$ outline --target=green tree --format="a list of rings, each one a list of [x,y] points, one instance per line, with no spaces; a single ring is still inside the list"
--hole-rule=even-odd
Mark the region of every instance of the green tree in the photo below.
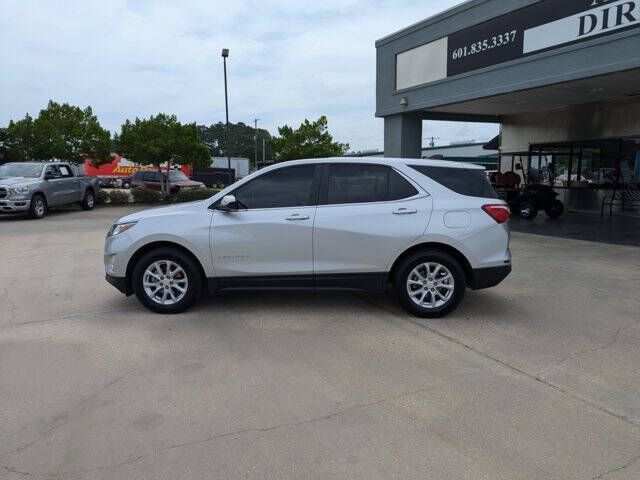
[[[159,171],[162,164],[166,164],[168,170],[172,163],[190,164],[195,167],[207,167],[210,163],[210,152],[200,141],[195,123],[182,125],[174,115],[168,115],[161,113],[148,119],[137,119],[133,122],[127,120],[122,126],[120,134],[115,137],[115,143],[119,153],[135,162],[146,165],[154,165]]]
[[[47,159],[56,158],[78,163],[83,163],[85,158],[92,158],[96,164],[110,162],[110,144],[111,136],[109,131],[102,128],[89,106],[84,109],[74,106],[49,101],[47,107],[41,111],[35,120],[27,114],[24,119],[10,122],[4,133],[8,159],[16,161],[26,161],[34,159]]]
[[[90,106],[84,109],[64,103],[60,104],[50,100],[47,107],[40,112],[33,125],[35,143],[34,150],[34,158],[44,159],[57,158],[78,163],[83,163],[85,158],[91,158],[96,165],[111,161],[110,141],[111,137],[110,132],[101,127]]]
[[[274,160],[278,162],[297,159],[314,158],[322,158],[340,156],[344,155],[349,149],[349,145],[337,142],[334,142],[332,135],[328,132],[328,122],[326,116],[321,116],[318,120],[311,122],[306,119],[297,130],[287,125],[278,128],[279,137],[274,137],[271,142]]]
[[[2,141],[5,149],[5,160],[12,161],[28,161],[33,159],[34,148],[35,144],[34,131],[34,120],[27,114],[24,119],[16,121],[11,120],[7,128],[4,129]]]
[[[256,133],[254,127],[241,122],[237,123],[230,123],[229,130],[230,156],[248,158],[253,160],[255,153],[255,143],[254,136]],[[213,156],[219,157],[223,157],[227,155],[226,144],[226,127],[224,122],[220,122],[207,126],[197,126],[200,133],[200,138],[210,149]],[[268,145],[271,139],[270,133],[264,129],[257,129],[258,158],[261,162],[262,156],[262,140],[265,139]],[[266,152],[265,159],[270,162],[270,152]]]

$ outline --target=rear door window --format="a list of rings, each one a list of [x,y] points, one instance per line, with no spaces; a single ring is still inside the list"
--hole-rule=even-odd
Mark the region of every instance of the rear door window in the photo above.
[[[413,185],[390,167],[382,165],[354,164],[330,164],[326,183],[323,204],[343,204],[372,203],[399,200],[412,197],[419,193]]]
[[[410,167],[428,177],[447,188],[459,194],[472,197],[493,198],[499,198],[489,181],[484,170],[480,169],[474,169],[419,165],[410,165]]]

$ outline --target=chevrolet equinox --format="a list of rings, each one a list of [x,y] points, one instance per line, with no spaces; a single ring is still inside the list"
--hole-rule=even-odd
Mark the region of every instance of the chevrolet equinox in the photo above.
[[[509,207],[498,199],[481,166],[443,161],[377,158],[295,160],[262,169],[219,192],[208,200],[138,212],[119,219],[108,232],[104,254],[106,280],[127,296],[134,294],[150,310],[161,313],[180,313],[192,305],[203,291],[275,289],[298,290],[352,290],[383,292],[390,283],[404,309],[419,317],[444,317],[459,305],[467,288],[475,290],[497,286],[511,271],[510,236],[508,227]]]

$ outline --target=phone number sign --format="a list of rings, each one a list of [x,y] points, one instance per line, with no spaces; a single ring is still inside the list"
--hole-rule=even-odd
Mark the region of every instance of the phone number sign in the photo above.
[[[640,0],[544,0],[532,5],[456,33],[449,36],[448,45],[447,75],[449,77],[517,59],[533,54],[628,29],[640,26]]]

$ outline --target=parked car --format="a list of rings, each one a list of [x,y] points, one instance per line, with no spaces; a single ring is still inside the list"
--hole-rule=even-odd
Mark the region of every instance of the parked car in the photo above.
[[[77,203],[85,210],[93,210],[95,203],[95,197],[99,189],[99,181],[96,177],[80,176],[75,174],[71,164],[59,162],[21,162],[17,163],[8,163],[0,166],[0,213],[14,213],[27,212],[35,219],[44,218],[49,208]]]
[[[131,177],[111,176],[98,176],[99,184],[101,188],[118,188],[127,189],[131,188]]]
[[[163,173],[156,171],[137,171],[132,177],[130,184],[130,188],[142,187],[160,191],[162,189]],[[204,183],[191,180],[182,172],[177,170],[171,170],[168,174],[168,184],[170,193],[176,193],[181,190],[202,188],[205,187]]]
[[[201,291],[281,289],[294,290],[359,290],[381,292],[391,283],[403,307],[417,317],[441,317],[453,311],[463,299],[465,288],[482,289],[498,285],[511,271],[508,221],[510,213],[507,203],[498,199],[481,166],[439,161],[371,158],[357,161],[350,159],[322,159],[287,162],[260,170],[206,200],[134,213],[117,220],[107,235],[104,254],[107,281],[127,295],[136,294],[141,303],[151,310],[162,313],[180,313],[195,302]]]
[[[120,177],[120,187],[123,189],[130,189],[132,184],[132,177]]]

